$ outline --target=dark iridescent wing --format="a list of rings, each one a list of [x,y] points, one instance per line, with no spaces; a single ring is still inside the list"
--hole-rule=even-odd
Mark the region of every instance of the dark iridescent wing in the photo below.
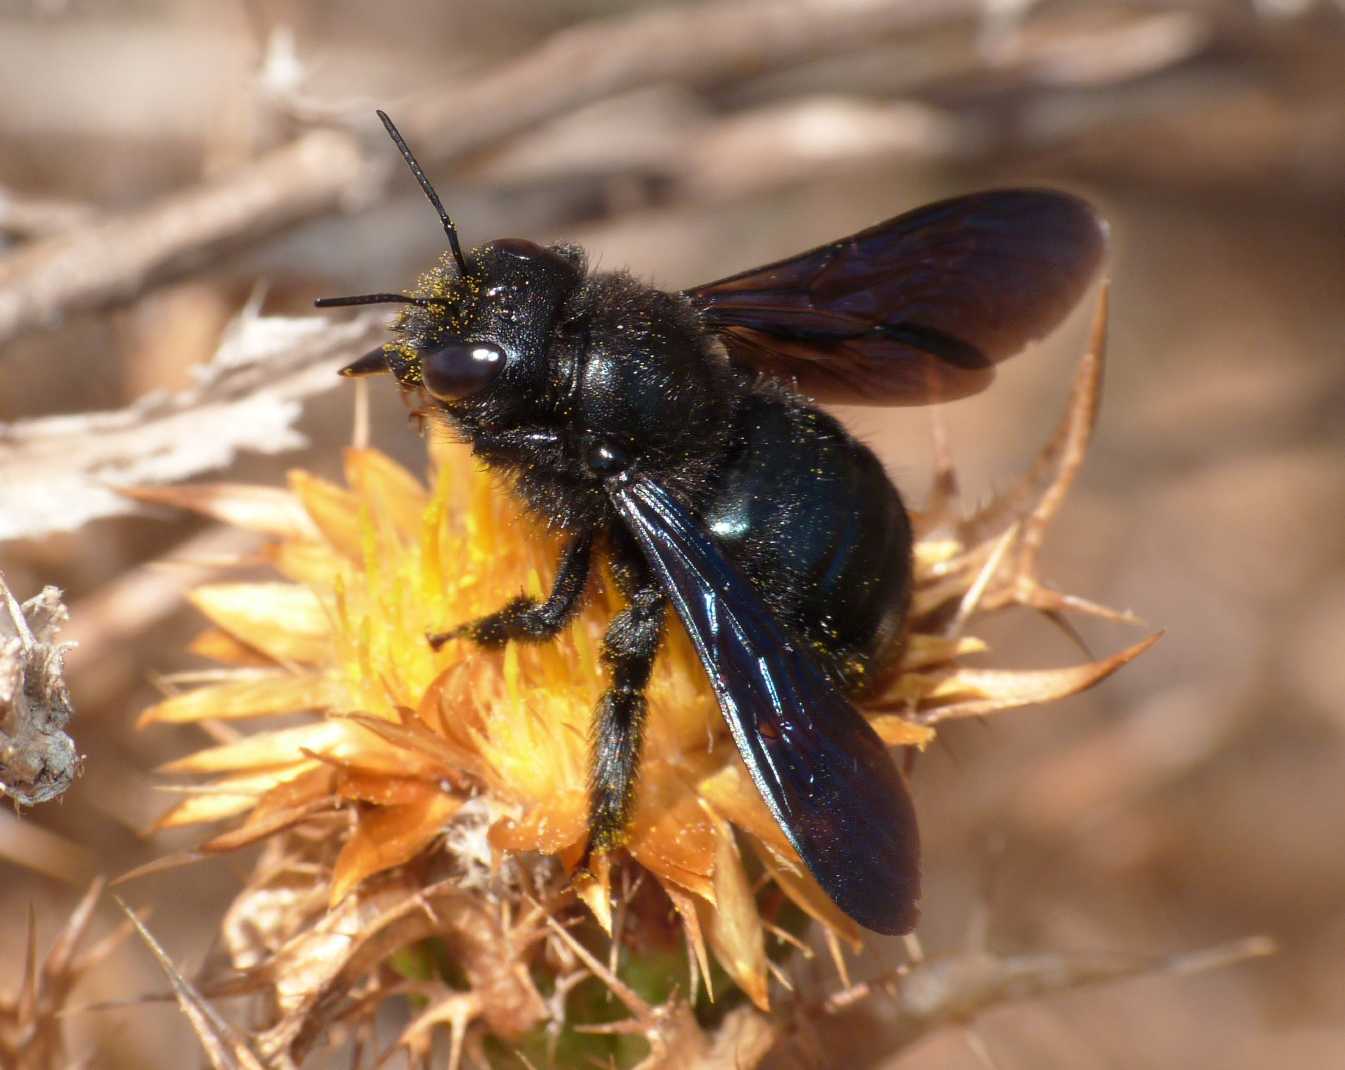
[[[983,389],[993,377],[993,365],[1012,355],[1059,323],[1087,289],[1103,259],[1107,225],[1084,200],[1056,191],[1024,189],[982,192],[931,204],[800,255],[686,291],[735,358],[772,373],[794,377],[802,390],[824,400],[876,404],[916,404],[962,397]]]
[[[864,926],[882,933],[907,933],[915,924],[919,891],[918,838],[914,811],[900,775],[875,731],[773,618],[753,585],[721,551],[690,513],[656,482],[636,476],[610,492],[613,503],[641,547],[690,634],[747,769],[784,832],[823,889],[842,910]]]

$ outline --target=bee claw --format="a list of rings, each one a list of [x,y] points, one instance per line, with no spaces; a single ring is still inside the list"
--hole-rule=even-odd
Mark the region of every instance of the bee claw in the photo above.
[[[437,652],[448,642],[454,639],[462,638],[468,636],[468,630],[466,626],[456,628],[436,633],[426,633],[426,639],[431,649]]]

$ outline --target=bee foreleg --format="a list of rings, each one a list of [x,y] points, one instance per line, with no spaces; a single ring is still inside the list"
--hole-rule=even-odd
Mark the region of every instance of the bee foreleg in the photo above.
[[[470,638],[485,646],[501,645],[510,640],[542,641],[556,636],[578,609],[587,581],[592,553],[593,533],[587,530],[573,536],[564,548],[551,591],[545,602],[520,595],[498,611],[453,629],[428,636],[429,643],[435,650],[453,638]]]

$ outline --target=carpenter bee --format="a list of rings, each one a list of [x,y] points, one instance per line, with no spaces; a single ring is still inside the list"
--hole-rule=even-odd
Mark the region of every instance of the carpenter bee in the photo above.
[[[904,933],[915,925],[919,892],[918,832],[910,795],[878,736],[852,703],[900,654],[912,576],[912,536],[906,510],[877,458],[814,401],[917,405],[967,396],[989,384],[995,364],[1057,325],[1089,285],[1104,255],[1106,226],[1085,202],[1061,192],[1026,189],[977,193],[929,205],[799,255],[678,293],[660,292],[624,272],[591,272],[578,246],[502,238],[464,252],[453,222],[392,121],[377,113],[442,222],[451,254],[410,292],[321,299],[318,306],[403,303],[393,340],[344,368],[349,377],[390,371],[404,390],[422,392],[486,464],[507,473],[522,505],[567,536],[552,589],[544,601],[519,596],[496,612],[429,639],[468,638],[485,645],[552,639],[577,611],[597,553],[605,556],[627,605],[610,623],[601,654],[611,680],[593,715],[588,852],[620,847],[632,808],[646,711],[645,691],[671,605],[692,639],[748,773],[798,855],[840,910],[877,933]]]

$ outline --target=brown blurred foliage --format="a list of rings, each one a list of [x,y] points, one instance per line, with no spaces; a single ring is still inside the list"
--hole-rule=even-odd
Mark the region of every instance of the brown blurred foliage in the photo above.
[[[401,121],[469,242],[511,234],[582,241],[600,267],[626,266],[668,287],[694,284],[837,236],[936,196],[998,184],[1057,184],[1091,196],[1113,222],[1112,338],[1102,421],[1090,460],[1047,545],[1042,572],[1061,587],[1134,612],[1169,633],[1159,647],[1100,689],[1036,715],[947,727],[913,776],[927,847],[926,950],[958,948],[983,915],[996,950],[1167,952],[1268,932],[1283,948],[1276,958],[1191,978],[1159,976],[996,1010],[976,1022],[974,1043],[952,1030],[899,1058],[901,1067],[976,1067],[981,1049],[1000,1067],[1327,1066],[1345,1062],[1345,659],[1345,479],[1345,15],[1338,4],[1297,0],[1012,4],[770,3],[774,32],[733,40],[739,6],[402,2],[30,0],[0,7],[0,323],[0,450],[14,448],[14,423],[43,415],[121,409],[153,391],[181,391],[259,284],[267,313],[306,315],[313,295],[404,287],[439,251],[443,234],[376,130],[375,105]],[[204,565],[247,547],[198,521],[148,512],[0,545],[0,568],[20,601],[55,583],[70,606],[68,676],[84,773],[60,803],[0,818],[0,993],[20,989],[32,902],[41,947],[63,926],[94,873],[119,873],[185,844],[141,835],[166,804],[153,770],[198,739],[131,728],[162,673],[201,666],[181,651],[197,625],[178,597]],[[972,505],[1026,464],[1058,417],[1087,316],[1011,364],[988,394],[948,407],[953,446]],[[235,858],[144,880],[124,889],[187,977],[207,957],[244,863]],[[171,1000],[69,1017],[70,1053],[100,1066],[173,1066],[197,1057]],[[353,420],[347,391],[310,398],[298,423],[303,453],[241,452],[218,478],[276,482],[290,464],[333,473]],[[919,411],[862,410],[846,419],[880,449],[902,491],[918,503],[931,471],[927,421]],[[132,941],[88,972],[75,1005],[165,991],[152,957]],[[876,998],[818,1041],[832,1065],[886,1065],[883,1002]],[[1060,665],[1076,652],[1047,621],[1016,615],[995,634],[997,664]],[[421,452],[390,391],[374,392],[373,441],[414,466]],[[593,22],[640,12],[657,13],[656,33],[593,49]],[[220,206],[191,212],[172,236],[150,231],[173,205]],[[1084,631],[1101,653],[1134,639],[1093,622]],[[723,47],[678,31],[720,17]],[[859,973],[900,961],[900,947],[875,946]],[[265,202],[231,200],[246,173]],[[104,901],[92,928],[107,933],[119,919]],[[328,152],[284,163],[299,142]],[[15,312],[40,289],[43,315]]]

